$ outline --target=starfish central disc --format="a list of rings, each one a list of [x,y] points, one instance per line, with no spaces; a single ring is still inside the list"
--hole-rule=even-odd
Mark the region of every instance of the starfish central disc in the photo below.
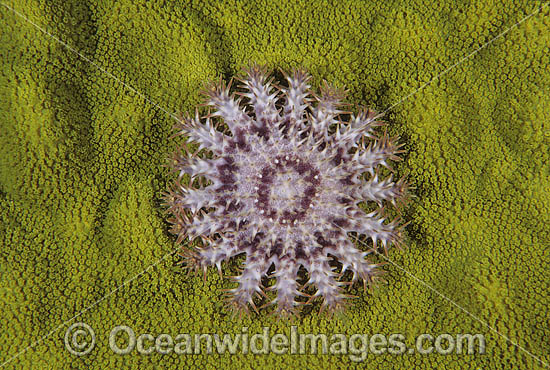
[[[183,153],[177,153],[173,162],[179,177],[167,197],[174,224],[172,231],[178,235],[178,241],[200,239],[202,246],[182,251],[186,268],[206,272],[208,267],[215,266],[220,272],[222,263],[242,254],[246,255],[240,275],[233,278],[239,284],[228,292],[230,304],[238,310],[246,310],[265,300],[277,305],[276,312],[280,314],[296,313],[299,306],[322,297],[322,308],[337,310],[347,302],[342,286],[362,281],[365,287],[377,279],[379,265],[367,259],[382,246],[386,252],[388,247],[400,244],[402,227],[398,219],[388,222],[382,211],[386,204],[398,205],[403,201],[407,185],[403,179],[394,182],[391,175],[382,179],[378,168],[389,167],[389,161],[398,159],[401,145],[385,134],[378,136],[374,128],[383,125],[377,112],[362,109],[356,114],[339,109],[343,106],[344,91],[326,85],[316,94],[310,89],[309,74],[295,70],[276,86],[260,67],[253,66],[240,79],[242,85],[232,88],[221,81],[206,88],[208,114],[202,118],[197,110],[194,118],[186,116],[178,127],[179,134],[187,136],[187,143],[199,146],[197,151],[185,143]],[[353,241],[360,235],[370,239],[371,245],[368,250],[358,249]],[[368,201],[379,209],[366,213],[361,205]],[[308,280],[304,282],[302,273],[307,272]],[[310,287],[318,290],[311,296]],[[349,232],[358,236],[351,239]]]
[[[259,176],[259,183],[254,187],[256,191],[256,205],[259,211],[259,214],[273,222],[277,222],[281,224],[294,225],[299,221],[303,219],[307,212],[316,193],[317,187],[319,184],[319,171],[296,156],[292,154],[276,156],[273,162],[263,167]]]

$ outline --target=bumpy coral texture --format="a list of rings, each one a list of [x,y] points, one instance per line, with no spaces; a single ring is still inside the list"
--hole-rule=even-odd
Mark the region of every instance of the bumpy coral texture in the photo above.
[[[388,1],[166,1],[122,0],[113,1],[20,0],[3,1],[119,79],[160,105],[152,104],[4,7],[0,7],[0,261],[0,363],[36,342],[40,342],[1,369],[241,369],[435,369],[545,369],[543,365],[421,283],[429,285],[542,360],[550,363],[548,313],[550,302],[550,108],[550,52],[550,5],[456,66],[422,90],[418,89],[548,1],[436,1],[432,0]],[[220,334],[260,334],[266,325],[270,335],[283,334],[290,338],[290,324],[265,312],[236,319],[224,309],[219,290],[236,287],[210,267],[205,285],[199,275],[185,279],[171,252],[177,248],[168,232],[160,196],[175,177],[162,167],[176,143],[171,137],[174,120],[162,110],[191,112],[201,99],[197,92],[203,82],[220,75],[232,76],[251,60],[287,70],[301,65],[312,74],[311,85],[318,86],[322,78],[348,89],[347,101],[383,110],[401,101],[385,115],[391,135],[401,135],[406,153],[393,167],[398,174],[409,172],[415,195],[402,214],[409,222],[405,250],[391,249],[388,258],[420,280],[393,265],[384,266],[386,283],[364,296],[359,284],[348,291],[359,296],[342,316],[317,315],[321,301],[304,307],[297,324],[299,333],[324,334],[342,333],[367,355],[359,364],[350,358],[352,343],[337,354],[311,351],[308,339],[305,354],[245,354],[214,351],[209,355],[202,337],[200,354],[116,354],[109,348],[108,335],[117,325],[128,325],[137,334]],[[418,334],[481,333],[486,337],[486,354],[374,354],[368,343],[373,334],[404,333],[411,349]],[[87,322],[96,332],[96,346],[89,355],[77,357],[68,352],[63,339],[66,327],[77,321]],[[235,273],[244,255],[221,265],[227,275]]]
[[[285,77],[287,86],[276,86],[261,67],[254,66],[245,71],[240,89],[234,93],[221,82],[207,89],[207,104],[212,110],[204,117],[185,118],[182,124],[177,125],[178,133],[188,137],[183,152],[176,155],[173,165],[181,180],[167,196],[170,211],[175,215],[173,232],[184,238],[203,238],[204,247],[184,252],[187,267],[205,270],[210,266],[216,266],[221,273],[221,263],[241,253],[246,253],[242,274],[234,279],[239,285],[229,291],[229,301],[239,309],[256,308],[255,295],[264,296],[270,304],[276,304],[278,313],[294,313],[297,306],[303,303],[295,298],[307,295],[298,282],[301,266],[308,273],[309,279],[305,285],[312,285],[318,290],[309,299],[323,298],[322,308],[339,309],[347,296],[343,292],[344,272],[351,271],[351,282],[362,281],[366,287],[378,274],[378,265],[365,258],[382,246],[385,252],[390,245],[401,243],[401,227],[398,220],[387,222],[381,211],[382,205],[404,199],[406,184],[404,180],[392,181],[392,175],[382,179],[378,174],[380,166],[389,168],[389,161],[399,160],[400,146],[396,139],[386,135],[376,136],[375,129],[383,124],[379,114],[371,110],[360,110],[357,115],[342,110],[344,92],[325,84],[318,95],[311,93],[308,73],[297,70]],[[366,251],[356,248],[348,233],[367,236],[374,248]],[[266,295],[262,277],[274,277],[275,282],[267,290],[277,291],[273,300]],[[366,202],[376,203],[380,208],[367,213],[358,206]],[[202,158],[195,154],[202,150],[213,154],[212,158]],[[226,134],[217,129],[214,121],[225,124]],[[198,142],[198,150],[193,153],[186,146]],[[208,179],[208,184],[194,182],[197,178]]]

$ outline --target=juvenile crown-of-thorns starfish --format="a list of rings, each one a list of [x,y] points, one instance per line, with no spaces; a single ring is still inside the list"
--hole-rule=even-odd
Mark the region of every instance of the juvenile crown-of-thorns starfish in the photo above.
[[[177,133],[187,137],[187,143],[175,156],[172,167],[180,174],[175,186],[165,195],[173,226],[171,231],[178,235],[178,242],[200,238],[204,246],[191,249],[182,247],[183,262],[190,269],[196,271],[216,266],[221,276],[221,263],[244,252],[246,257],[241,275],[233,278],[239,285],[227,291],[229,303],[239,310],[248,311],[249,305],[256,310],[255,298],[267,300],[265,306],[276,304],[275,314],[296,313],[299,305],[310,303],[314,298],[323,297],[321,309],[337,310],[346,302],[343,286],[362,280],[365,287],[376,279],[381,270],[366,257],[382,246],[387,254],[388,246],[401,244],[403,227],[397,219],[387,223],[381,212],[387,201],[395,206],[404,199],[407,185],[403,179],[394,182],[391,175],[381,180],[378,169],[381,165],[391,169],[388,160],[399,160],[400,145],[385,133],[380,137],[375,137],[375,128],[384,124],[373,110],[361,110],[357,115],[341,110],[344,92],[325,83],[318,96],[309,89],[310,74],[297,70],[285,75],[286,86],[276,86],[263,68],[252,66],[238,80],[243,83],[231,94],[231,82],[226,86],[222,81],[209,87],[205,93],[210,111],[205,117],[185,117],[176,127]],[[357,248],[347,236],[350,232],[370,238],[373,246],[366,251]],[[378,208],[367,214],[358,206],[361,202],[370,202]],[[312,285],[318,290],[312,295],[306,294],[305,287]],[[309,280],[301,287],[299,275],[309,274]],[[345,271],[351,271],[351,281],[343,281]],[[198,143],[193,154],[187,144]],[[265,286],[271,277],[276,278],[270,287]],[[214,124],[223,122],[226,127]]]

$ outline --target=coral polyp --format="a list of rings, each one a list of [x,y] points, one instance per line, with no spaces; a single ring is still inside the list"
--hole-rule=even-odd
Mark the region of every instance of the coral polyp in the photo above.
[[[172,217],[172,232],[178,235],[178,242],[197,239],[202,241],[199,247],[183,247],[181,254],[188,269],[205,271],[213,265],[221,272],[222,263],[240,254],[246,254],[241,274],[233,278],[237,285],[228,291],[228,300],[236,309],[246,311],[263,300],[263,306],[275,305],[277,314],[295,313],[300,305],[310,303],[317,298],[322,299],[321,308],[333,311],[343,307],[349,296],[343,287],[355,282],[372,283],[380,272],[379,265],[366,258],[381,248],[386,252],[389,246],[401,244],[403,226],[398,218],[388,223],[382,211],[387,203],[395,205],[404,199],[407,185],[403,178],[393,182],[391,174],[381,180],[380,167],[390,168],[390,162],[398,160],[402,145],[386,134],[376,135],[377,128],[385,124],[374,110],[362,109],[356,114],[342,110],[345,92],[325,83],[317,94],[311,91],[309,74],[300,70],[283,73],[285,81],[277,86],[262,67],[254,66],[244,71],[239,80],[242,84],[234,88],[221,82],[210,85],[205,91],[207,112],[202,118],[197,110],[194,116],[185,116],[175,129],[187,139],[171,164],[180,177],[165,197]],[[357,248],[348,233],[370,239],[370,247]],[[373,211],[364,211],[365,206],[375,206]]]

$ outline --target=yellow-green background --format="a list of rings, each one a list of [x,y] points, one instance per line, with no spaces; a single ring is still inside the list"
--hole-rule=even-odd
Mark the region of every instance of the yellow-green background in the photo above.
[[[108,349],[108,334],[115,325],[129,325],[137,333],[239,333],[244,325],[252,335],[269,325],[271,333],[288,333],[290,322],[278,322],[264,313],[240,320],[231,318],[222,307],[222,289],[233,285],[210,270],[205,285],[200,277],[187,278],[174,265],[175,257],[166,258],[77,318],[94,328],[98,344],[88,356],[76,357],[64,350],[62,324],[174,249],[174,238],[170,236],[160,197],[173,177],[162,166],[176,144],[169,138],[174,120],[163,111],[45,34],[4,6],[0,6],[0,201],[1,262],[0,279],[0,359],[1,363],[54,329],[60,329],[8,364],[5,368],[62,369],[171,368],[343,368],[356,366],[385,369],[469,369],[538,368],[541,364],[396,267],[386,266],[388,284],[358,298],[343,317],[318,316],[318,305],[295,321],[301,333],[404,333],[411,340],[419,333],[483,333],[487,344],[485,355],[369,355],[363,363],[356,364],[346,356],[320,355],[115,355]],[[550,13],[547,7],[394,108],[388,115],[392,132],[400,134],[408,152],[396,172],[410,171],[416,197],[407,210],[409,249],[391,251],[389,258],[542,360],[550,361],[549,299],[550,191],[549,169],[550,117]],[[273,68],[305,67],[312,73],[315,87],[324,79],[349,89],[349,102],[382,110],[401,100],[450,66],[544,4],[539,1],[303,1],[225,1],[221,2],[117,1],[13,1],[5,3],[171,113],[190,111],[201,101],[198,92],[205,81],[221,76],[227,80],[252,60]]]

